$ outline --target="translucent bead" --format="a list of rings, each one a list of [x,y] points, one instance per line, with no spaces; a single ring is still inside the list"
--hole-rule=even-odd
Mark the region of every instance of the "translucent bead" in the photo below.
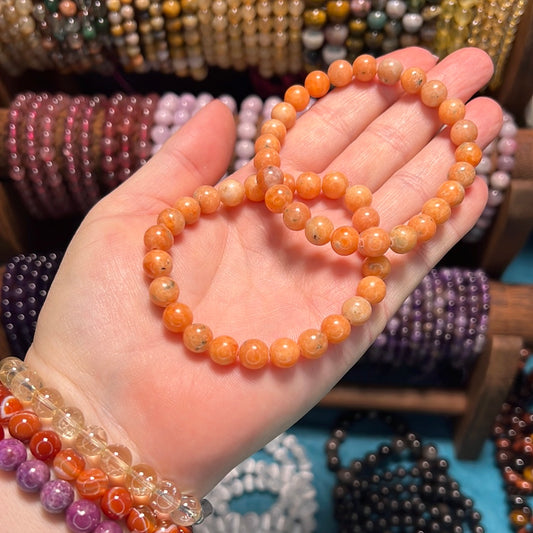
[[[436,232],[436,224],[434,220],[428,215],[421,213],[414,216],[408,221],[408,225],[414,229],[417,234],[417,238],[419,242],[424,242],[432,238]]]
[[[113,485],[124,484],[132,461],[132,453],[126,446],[115,444],[111,444],[102,452],[100,459],[100,467],[109,477]]]
[[[0,366],[0,380],[6,387],[10,388],[13,378],[20,372],[27,369],[27,367],[23,361],[18,358],[14,357],[7,357],[1,361]]]
[[[55,411],[52,418],[51,424],[53,428],[62,438],[69,439],[75,438],[84,428],[84,416],[80,409],[76,407],[64,407]]]
[[[151,466],[144,464],[137,464],[130,469],[127,475],[127,485],[134,500],[136,505],[143,504],[147,504],[149,501],[157,480],[157,473]]]
[[[200,500],[194,497],[186,495],[182,495],[182,498],[179,507],[170,513],[170,517],[176,524],[186,526],[192,525],[202,518],[202,508]]]
[[[157,483],[156,484],[151,496],[150,505],[159,516],[170,516],[170,513],[178,509],[181,501],[181,493],[173,482],[166,480],[162,480]]]
[[[421,100],[426,106],[435,108],[440,106],[446,99],[447,95],[447,89],[443,82],[439,80],[430,80],[425,83],[422,87],[420,92],[420,96]]]
[[[174,241],[174,237],[171,231],[164,225],[158,224],[150,227],[145,231],[144,238],[144,243],[147,250],[169,250],[172,246]]]
[[[170,273],[172,269],[172,259],[169,253],[163,250],[151,250],[143,257],[143,271],[148,277],[155,278]]]
[[[37,391],[43,387],[43,383],[38,374],[34,371],[29,369],[24,369],[12,377],[10,388],[13,394],[23,402],[30,402]]]
[[[193,224],[199,220],[201,213],[201,209],[199,203],[192,197],[185,196],[178,199],[174,205],[174,207],[182,213],[185,219],[187,225]]]
[[[105,430],[98,426],[92,425],[80,431],[75,442],[75,448],[83,455],[87,457],[95,457],[101,455],[107,447],[107,436]]]

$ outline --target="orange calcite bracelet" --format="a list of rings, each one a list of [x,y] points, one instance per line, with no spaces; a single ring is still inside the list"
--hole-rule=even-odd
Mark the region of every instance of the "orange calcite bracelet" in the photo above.
[[[294,85],[285,91],[284,100],[273,108],[270,119],[263,122],[260,135],[255,143],[254,172],[242,183],[229,177],[215,186],[202,185],[189,197],[179,198],[173,206],[162,211],[157,218],[157,223],[145,232],[144,241],[147,251],[143,261],[144,272],[150,279],[150,299],[157,306],[164,307],[163,324],[171,331],[182,334],[184,344],[190,352],[207,354],[216,363],[222,365],[238,364],[254,371],[270,365],[280,368],[291,368],[300,358],[317,359],[325,353],[329,344],[336,344],[348,338],[352,328],[366,323],[372,314],[372,308],[384,299],[386,294],[385,280],[392,268],[386,253],[405,254],[435,235],[439,226],[451,218],[452,208],[462,203],[466,188],[472,184],[476,175],[475,168],[482,156],[481,148],[475,143],[478,133],[476,125],[465,117],[465,105],[459,98],[450,98],[446,87],[441,80],[428,80],[425,72],[417,67],[404,68],[398,60],[389,57],[380,61],[364,53],[351,64],[344,60],[333,61],[326,72],[315,71],[308,74],[303,85]],[[308,242],[317,246],[329,245],[337,255],[343,257],[359,254],[362,259],[361,276],[355,294],[349,297],[340,305],[339,312],[325,317],[319,326],[307,329],[295,340],[285,337],[274,340],[270,346],[260,339],[244,339],[240,344],[232,336],[215,334],[207,324],[194,322],[192,309],[178,300],[179,292],[178,284],[169,276],[172,266],[170,252],[174,237],[196,222],[205,214],[212,214],[225,207],[235,207],[247,202],[251,204],[261,202],[274,214],[280,215],[286,228],[291,231],[303,231]],[[399,85],[408,94],[418,95],[423,105],[436,109],[439,119],[449,129],[451,142],[455,145],[455,163],[450,167],[446,181],[439,186],[434,197],[427,200],[418,214],[388,231],[379,227],[380,215],[372,206],[372,192],[363,184],[350,184],[347,176],[340,172],[330,172],[322,176],[309,170],[295,177],[282,171],[280,152],[288,130],[295,124],[298,113],[306,110],[310,101],[326,95],[332,87],[348,85],[352,80],[369,84],[373,81],[387,85]],[[336,227],[327,216],[313,216],[308,203],[322,196],[328,199],[340,201],[351,216],[351,223]]]

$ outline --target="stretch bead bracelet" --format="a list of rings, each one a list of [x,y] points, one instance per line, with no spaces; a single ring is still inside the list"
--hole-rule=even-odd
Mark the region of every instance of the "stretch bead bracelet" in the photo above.
[[[230,471],[207,496],[213,507],[213,513],[200,525],[194,528],[195,533],[234,533],[239,531],[269,533],[313,533],[317,525],[314,515],[318,507],[316,500],[316,490],[313,485],[313,475],[310,462],[302,445],[300,445],[295,435],[283,433],[268,443],[265,447]],[[261,513],[251,512],[240,514],[234,509],[233,500],[246,503],[249,495],[250,503],[246,507],[254,506],[253,497],[267,493],[276,499],[269,508]]]
[[[67,446],[62,455],[57,451],[54,460],[54,471],[59,478],[75,482],[78,491],[83,497],[100,502],[104,514],[115,519],[123,518],[130,531],[137,533],[151,533],[168,531],[169,523],[186,527],[201,522],[212,511],[209,502],[182,493],[173,482],[163,479],[148,465],[142,464],[132,465],[132,453],[126,446],[108,443],[104,428],[85,424],[84,414],[76,407],[66,405],[59,391],[43,385],[41,378],[21,360],[15,357],[9,357],[0,361],[0,382],[6,390],[2,393],[2,424],[10,419],[5,414],[7,405],[13,416],[19,411],[25,414],[16,425],[16,434],[11,430],[15,438],[30,440],[41,428],[51,428]],[[114,517],[101,497],[114,487],[125,487],[129,493],[129,510]],[[97,464],[98,472],[84,469],[86,465]],[[81,530],[71,529],[76,533],[93,530]]]
[[[254,172],[243,184],[233,179],[225,179],[216,186],[200,186],[191,197],[180,197],[173,206],[162,211],[155,224],[145,232],[144,240],[147,251],[143,260],[143,270],[151,280],[149,292],[153,304],[164,308],[163,321],[168,330],[182,334],[184,345],[193,353],[208,353],[214,362],[225,366],[239,361],[242,366],[251,369],[263,368],[268,363],[281,368],[292,367],[300,357],[314,359],[323,355],[329,343],[340,343],[348,337],[352,327],[364,324],[370,317],[373,306],[383,300],[386,290],[384,279],[390,273],[391,263],[385,255],[389,249],[398,254],[407,253],[418,244],[432,238],[438,227],[450,217],[452,208],[463,201],[466,189],[475,179],[475,168],[482,156],[481,148],[474,142],[477,137],[477,126],[465,118],[465,105],[460,99],[448,97],[446,86],[439,80],[426,80],[426,73],[415,67],[405,69],[397,59],[385,59],[378,63],[371,55],[358,56],[353,65],[343,59],[333,62],[327,73],[313,70],[306,78],[304,86],[296,85],[286,90],[284,101],[273,107],[270,120],[264,122],[255,145]],[[318,329],[306,329],[296,341],[283,337],[274,341],[269,348],[261,339],[248,339],[241,343],[227,335],[214,337],[212,330],[205,324],[193,322],[193,313],[187,305],[178,300],[179,288],[175,280],[169,277],[172,267],[171,249],[176,235],[199,220],[202,214],[212,214],[223,207],[232,209],[245,201],[264,202],[269,211],[282,215],[284,224],[291,230],[305,230],[306,240],[315,245],[330,245],[339,256],[348,256],[357,252],[363,257],[362,276],[357,286],[356,293],[344,302],[339,313],[326,316]],[[322,178],[313,172],[305,172],[294,178],[281,171],[280,150],[287,132],[296,122],[297,113],[306,109],[311,99],[317,99],[327,94],[331,86],[340,87],[347,85],[354,79],[363,83],[375,80],[390,86],[398,84],[409,94],[419,94],[424,105],[437,109],[440,120],[449,127],[451,141],[455,146],[455,163],[451,166],[446,180],[423,206],[421,212],[389,232],[379,227],[379,214],[371,207],[372,193],[365,185],[348,185],[348,178],[341,172],[332,172]],[[321,193],[328,199],[342,199],[352,217],[352,224],[336,228],[326,216],[312,216],[306,201],[318,198]],[[301,199],[294,201],[295,194]]]

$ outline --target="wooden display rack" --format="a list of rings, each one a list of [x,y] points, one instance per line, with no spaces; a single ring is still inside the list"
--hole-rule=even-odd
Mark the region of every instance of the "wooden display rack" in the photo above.
[[[533,287],[525,285],[508,285],[498,282],[490,282],[491,305],[489,319],[488,345],[476,363],[466,390],[454,390],[431,388],[363,386],[340,383],[320,402],[320,406],[428,413],[451,416],[456,418],[454,443],[457,458],[471,460],[477,457],[509,392],[516,374],[521,350],[525,345],[533,346],[533,330],[530,325],[533,318]]]

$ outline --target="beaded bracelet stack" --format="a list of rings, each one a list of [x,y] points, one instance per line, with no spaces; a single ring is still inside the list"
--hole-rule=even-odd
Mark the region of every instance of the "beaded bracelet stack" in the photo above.
[[[405,69],[398,60],[390,58],[378,62],[370,55],[361,55],[351,64],[344,60],[335,61],[326,72],[314,71],[306,77],[305,86],[295,85],[286,90],[284,100],[272,109],[271,118],[263,123],[260,136],[255,141],[254,172],[242,183],[234,179],[225,179],[216,186],[201,186],[190,196],[179,198],[172,207],[167,208],[158,215],[156,223],[145,232],[144,241],[147,252],[143,259],[143,272],[152,280],[149,287],[150,299],[156,305],[163,308],[163,322],[166,328],[181,335],[186,348],[193,353],[207,353],[217,364],[226,365],[238,362],[248,369],[260,369],[269,363],[280,368],[292,367],[301,356],[312,359],[322,357],[329,344],[335,344],[347,339],[352,328],[368,322],[374,306],[383,300],[386,292],[385,279],[390,271],[391,263],[385,254],[390,251],[403,255],[434,236],[438,226],[450,218],[453,207],[462,202],[466,190],[475,180],[475,168],[482,158],[482,149],[476,144],[477,126],[465,117],[465,105],[460,99],[448,97],[446,86],[439,80],[426,80],[426,73],[415,67]],[[290,231],[303,231],[308,242],[316,246],[330,245],[338,256],[350,256],[357,253],[364,259],[355,294],[343,302],[339,313],[326,316],[318,328],[314,327],[305,330],[296,341],[287,337],[277,339],[269,346],[262,340],[255,338],[238,341],[228,334],[215,337],[209,325],[193,321],[193,313],[187,304],[178,300],[179,286],[169,275],[172,269],[172,258],[169,251],[174,243],[174,237],[206,215],[213,215],[218,211],[242,205],[246,200],[250,203],[264,203],[268,211],[281,216],[284,224]],[[448,127],[451,141],[455,148],[455,163],[451,166],[446,180],[423,206],[421,212],[389,231],[379,227],[379,213],[371,207],[372,193],[365,185],[349,185],[348,178],[341,172],[331,172],[322,177],[313,172],[304,172],[295,178],[281,170],[280,150],[288,130],[295,124],[298,112],[305,110],[312,98],[317,99],[327,94],[331,86],[342,87],[354,81],[368,84],[374,80],[389,86],[400,84],[406,93],[419,95],[424,106],[437,109],[439,117]],[[330,219],[324,216],[313,216],[306,202],[316,199],[322,194],[329,199],[342,201],[350,214],[352,223],[335,228]]]
[[[472,499],[461,494],[459,484],[449,474],[447,461],[439,455],[436,446],[423,443],[417,435],[408,429],[406,422],[400,416],[376,411],[348,411],[340,416],[326,444],[327,468],[336,475],[336,483],[333,490],[334,512],[340,533],[380,533],[388,531],[461,532],[483,533],[485,529],[481,524],[481,515],[474,507]],[[350,460],[349,464],[340,457],[341,444],[347,440],[351,426],[362,421],[383,424],[392,430],[392,439],[382,444],[374,451],[368,452],[363,458]]]
[[[213,507],[213,512],[201,525],[195,526],[195,533],[234,533],[239,531],[269,533],[312,533],[316,531],[317,492],[313,485],[313,477],[312,466],[303,447],[294,434],[283,433],[271,441],[261,450],[244,461],[227,474],[207,496]],[[240,514],[234,507],[243,508],[243,504],[250,502],[250,506],[261,507],[262,500],[261,495],[267,495],[275,500],[269,508],[260,513],[251,511]]]
[[[489,188],[489,194],[487,204],[475,225],[463,239],[466,243],[477,243],[483,240],[488,231],[491,227],[500,207],[504,201],[507,190],[510,186],[514,164],[514,155],[517,149],[516,137],[518,129],[513,116],[509,113],[504,111],[503,123],[498,135],[483,151],[483,156],[476,168],[477,174],[486,181]]]
[[[493,59],[496,70],[490,88],[495,89],[500,85],[522,16],[527,6],[527,0],[495,0],[491,2],[459,2],[448,0],[281,0],[274,1],[212,0],[183,1],[175,0],[94,0],[89,2],[84,0],[4,0],[0,5],[0,67],[11,75],[19,75],[27,69],[44,70],[55,69],[63,73],[82,73],[93,70],[109,74],[117,64],[127,72],[142,73],[154,71],[200,80],[205,79],[211,67],[241,71],[247,69],[265,79],[309,72],[317,68],[326,69],[334,60],[345,59],[352,61],[363,52],[377,56],[404,47],[420,45],[443,57],[454,50],[466,46],[476,46],[485,50]]]
[[[509,513],[509,524],[515,533],[528,533],[533,525],[533,513],[530,502],[530,498],[533,493],[533,413],[531,406],[533,375],[530,364],[531,352],[524,347],[520,353],[520,363],[514,384],[494,423],[492,433],[495,446],[495,462],[502,476]]]
[[[172,481],[161,478],[151,466],[141,463],[132,465],[132,452],[124,445],[108,444],[105,430],[99,426],[87,425],[82,412],[76,407],[66,405],[59,391],[43,385],[41,378],[20,359],[9,357],[0,361],[0,401],[2,406],[0,444],[0,469],[7,471],[16,471],[17,483],[22,490],[39,494],[45,510],[54,513],[65,512],[67,526],[74,533],[114,533],[122,531],[119,520],[133,533],[187,532],[189,526],[202,521],[211,511],[210,503],[182,493]],[[4,425],[12,438],[4,438]],[[33,458],[28,459],[28,446]]]

